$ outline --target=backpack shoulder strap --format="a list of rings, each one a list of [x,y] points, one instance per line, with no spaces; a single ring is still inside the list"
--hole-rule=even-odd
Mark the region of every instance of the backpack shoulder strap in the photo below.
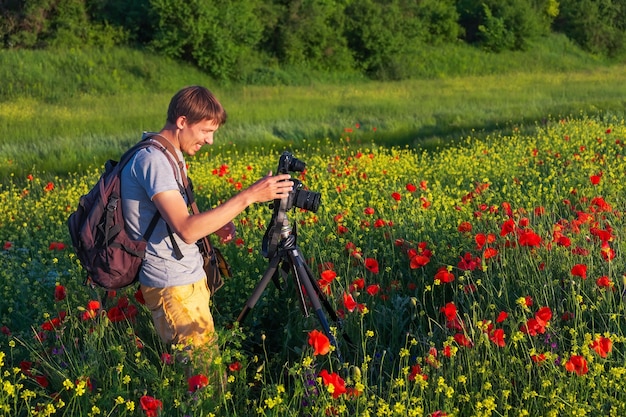
[[[151,138],[159,142],[177,162],[183,183],[184,191],[187,197],[188,204],[191,208],[193,214],[197,214],[200,212],[195,199],[192,185],[186,174],[183,161],[179,159],[174,147],[166,138],[156,133],[152,134],[148,134],[143,137],[147,138]],[[208,237],[205,236],[199,240],[201,250],[208,254],[212,254],[212,246]]]

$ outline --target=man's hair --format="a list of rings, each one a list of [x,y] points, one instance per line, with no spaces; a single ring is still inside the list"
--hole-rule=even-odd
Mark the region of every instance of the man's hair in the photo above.
[[[190,86],[182,89],[173,96],[168,107],[167,120],[170,123],[175,123],[178,118],[182,116],[186,117],[189,124],[194,124],[205,120],[211,120],[221,126],[226,122],[227,116],[226,112],[219,101],[207,88],[200,86]]]

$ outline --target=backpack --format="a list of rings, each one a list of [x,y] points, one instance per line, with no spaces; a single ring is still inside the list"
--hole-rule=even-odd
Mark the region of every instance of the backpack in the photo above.
[[[107,161],[104,172],[91,190],[80,198],[77,209],[69,217],[67,222],[73,246],[78,259],[88,275],[84,283],[91,283],[109,290],[121,289],[136,282],[145,253],[147,242],[161,216],[158,211],[152,219],[146,232],[141,240],[133,240],[126,231],[121,203],[121,183],[120,178],[122,170],[138,150],[153,146],[160,148],[169,158],[175,173],[176,167],[164,145],[159,141],[142,140],[125,152],[118,162],[111,160]]]

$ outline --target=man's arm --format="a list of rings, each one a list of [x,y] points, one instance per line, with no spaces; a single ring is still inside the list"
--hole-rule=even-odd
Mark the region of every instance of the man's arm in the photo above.
[[[176,234],[188,244],[194,243],[199,239],[215,232],[231,221],[246,208],[253,204],[287,197],[293,188],[293,182],[289,181],[290,175],[284,174],[273,176],[269,174],[215,208],[198,214],[190,214],[185,201],[178,190],[170,190],[158,193],[153,197],[153,201],[162,216]]]

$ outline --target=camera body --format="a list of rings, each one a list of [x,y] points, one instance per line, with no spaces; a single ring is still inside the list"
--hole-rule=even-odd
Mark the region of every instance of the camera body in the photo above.
[[[272,258],[283,243],[286,247],[295,243],[296,234],[289,223],[286,212],[294,207],[309,211],[316,212],[319,207],[321,199],[321,194],[303,189],[303,185],[301,181],[292,178],[291,180],[294,184],[293,189],[288,196],[281,199],[277,199],[272,203],[273,211],[272,217],[264,235],[262,245],[262,252],[265,258]],[[291,172],[303,172],[306,166],[305,163],[297,159],[290,152],[286,151],[280,157],[278,165],[277,173],[284,174]]]
[[[287,198],[285,210],[289,210],[294,206],[308,211],[317,212],[321,201],[321,194],[316,192],[305,190],[302,182],[296,179],[290,179],[294,183],[294,187]],[[291,172],[300,172],[304,171],[306,164],[293,156],[290,152],[284,151],[279,160],[277,172],[283,174]]]

